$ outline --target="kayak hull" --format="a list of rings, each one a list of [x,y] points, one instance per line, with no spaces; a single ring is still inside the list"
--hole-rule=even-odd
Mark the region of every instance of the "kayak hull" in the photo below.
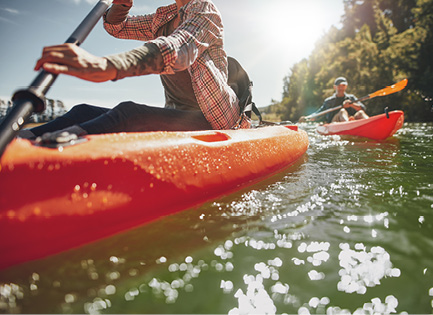
[[[40,258],[79,246],[149,222],[163,216],[196,206],[205,202],[230,193],[274,174],[294,163],[305,153],[308,147],[308,137],[304,131],[298,130],[296,126],[274,126],[256,129],[228,131],[127,133],[88,136],[86,142],[68,147],[53,149],[38,147],[28,140],[16,139],[9,145],[0,161],[0,251],[3,257],[0,261],[0,269],[19,263]]]
[[[375,140],[384,140],[394,135],[396,131],[402,127],[404,122],[404,113],[401,111],[392,111],[387,114],[383,114],[364,119],[338,123],[325,124],[317,127],[317,132],[322,135],[341,135],[354,136],[372,139]]]

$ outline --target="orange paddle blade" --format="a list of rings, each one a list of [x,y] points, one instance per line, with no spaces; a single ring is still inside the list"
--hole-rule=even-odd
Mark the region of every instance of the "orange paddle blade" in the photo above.
[[[385,88],[375,92],[369,95],[370,99],[371,98],[379,96],[385,96],[403,90],[406,86],[409,80],[405,79],[401,81]]]

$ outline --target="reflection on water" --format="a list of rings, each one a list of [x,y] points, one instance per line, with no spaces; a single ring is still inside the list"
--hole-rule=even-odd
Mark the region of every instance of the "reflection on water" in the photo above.
[[[305,124],[311,143],[306,160],[286,172],[244,191],[99,242],[39,261],[32,262],[0,272],[0,313],[86,313],[90,314],[125,313],[309,314],[364,314],[433,313],[433,125],[406,124],[394,139],[379,142],[318,136],[314,131],[314,125]]]
[[[341,251],[339,255],[340,266],[342,267],[339,273],[341,279],[338,283],[337,289],[343,292],[350,293],[365,294],[368,287],[374,287],[380,284],[382,279],[389,277],[399,277],[401,273],[398,268],[392,268],[392,264],[390,260],[390,255],[380,246],[373,247],[370,251],[367,251],[365,246],[361,243],[355,245],[355,250],[351,249],[349,244],[345,243],[340,244]]]
[[[0,310],[4,311],[8,313],[18,313],[20,309],[17,303],[24,298],[24,292],[23,288],[16,284],[12,283],[0,284]]]

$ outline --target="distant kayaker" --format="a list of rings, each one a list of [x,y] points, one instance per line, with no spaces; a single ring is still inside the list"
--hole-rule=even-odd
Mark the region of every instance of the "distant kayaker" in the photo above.
[[[67,44],[45,47],[41,57],[36,63],[35,70],[43,69],[56,74],[66,74],[94,82],[115,81],[128,77],[152,74],[159,74],[164,87],[166,100],[165,108],[153,107],[132,102],[123,102],[111,109],[83,104],[75,106],[66,114],[44,125],[21,131],[20,136],[26,139],[43,135],[47,139],[55,139],[65,132],[74,135],[96,134],[118,132],[132,132],[165,130],[170,131],[204,130],[209,129],[229,129],[240,124],[241,128],[249,128],[252,122],[241,114],[237,96],[228,83],[228,61],[223,46],[223,25],[220,13],[211,0],[176,0],[176,3],[158,8],[155,13],[141,16],[130,16],[129,12],[133,4],[133,0],[115,0],[104,16],[104,27],[109,34],[118,38],[145,41],[144,45],[130,51],[104,57],[95,56],[75,45]]]
[[[347,94],[346,91],[348,84],[346,78],[342,77],[338,77],[334,82],[334,87],[335,93],[330,97],[326,99],[323,104],[313,115],[317,114],[328,109],[337,107],[343,105],[343,108],[338,111],[332,111],[326,114],[310,119],[311,120],[323,120],[328,123],[335,122],[342,122],[351,120],[364,119],[369,117],[365,112],[366,108],[365,105],[360,102],[352,103],[358,98],[351,94]],[[299,120],[301,122],[306,120],[306,116],[302,116]]]

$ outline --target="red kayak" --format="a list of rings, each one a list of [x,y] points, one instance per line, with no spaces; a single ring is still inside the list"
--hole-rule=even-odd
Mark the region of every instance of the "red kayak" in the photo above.
[[[382,114],[365,119],[351,121],[338,123],[333,123],[321,125],[316,128],[317,132],[322,135],[344,135],[362,137],[377,140],[384,140],[394,135],[396,131],[402,127],[404,122],[404,115],[403,111],[393,111],[386,114]]]
[[[84,143],[54,149],[37,146],[29,140],[16,139],[8,146],[0,161],[0,268],[53,254],[97,240],[179,211],[193,207],[215,198],[226,195],[281,171],[298,160],[308,149],[308,138],[306,133],[295,126],[274,126],[254,129],[221,131],[125,133],[87,136]]]

